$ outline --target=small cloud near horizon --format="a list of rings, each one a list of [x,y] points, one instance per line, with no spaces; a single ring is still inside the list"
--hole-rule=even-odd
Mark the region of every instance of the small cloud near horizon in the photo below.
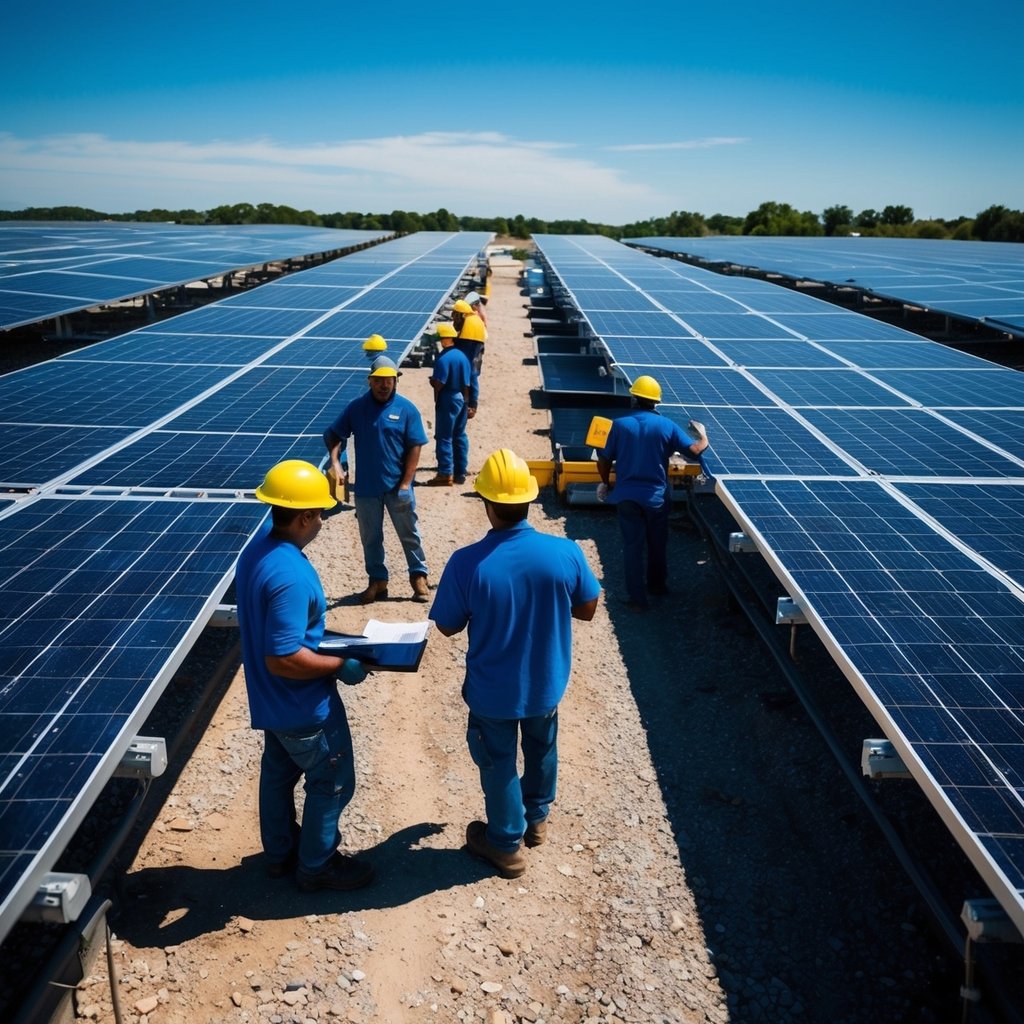
[[[688,150],[705,149],[747,143],[751,139],[744,137],[709,137],[707,138],[672,142],[624,144],[603,147],[606,151],[619,152],[643,152],[673,150]]]

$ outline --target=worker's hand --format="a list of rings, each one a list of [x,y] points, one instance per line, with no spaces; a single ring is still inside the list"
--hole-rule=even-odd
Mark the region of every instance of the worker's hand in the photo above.
[[[399,500],[405,502],[412,503],[413,499],[413,491],[411,485],[407,487],[398,487],[396,493]]]
[[[346,658],[337,671],[336,676],[338,680],[347,685],[356,685],[363,682],[369,673],[366,667],[358,660],[351,658]]]
[[[602,482],[597,485],[597,497],[600,502],[606,501],[610,490],[609,485]]]
[[[467,419],[471,419],[475,418],[477,411],[477,407],[467,407]]]
[[[702,422],[691,419],[688,423],[687,428],[690,435],[696,439],[701,439],[707,442],[706,428]]]

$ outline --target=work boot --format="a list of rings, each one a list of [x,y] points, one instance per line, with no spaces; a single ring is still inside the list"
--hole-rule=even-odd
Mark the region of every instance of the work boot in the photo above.
[[[500,850],[492,846],[486,839],[486,823],[479,821],[473,821],[468,825],[466,835],[466,846],[472,854],[490,863],[503,878],[513,879],[522,875],[526,869],[526,859],[519,848],[511,852]]]
[[[453,483],[456,485],[465,485],[467,478],[465,474],[455,474],[453,477]]]
[[[413,600],[420,603],[425,603],[429,601],[429,593],[427,577],[421,574],[410,575],[410,581],[413,592]]]
[[[544,818],[527,824],[524,840],[525,845],[529,848],[533,848],[544,844],[547,840],[548,819]]]
[[[309,872],[300,867],[296,872],[296,881],[300,890],[310,892],[325,889],[344,891],[357,889],[368,884],[374,878],[374,868],[369,862],[346,855],[336,851],[324,866],[316,872]]]
[[[384,599],[388,597],[388,580],[371,579],[366,590],[359,595],[360,604],[369,604],[374,602],[379,599]]]
[[[425,482],[427,486],[452,486],[453,482],[453,476],[439,473]]]

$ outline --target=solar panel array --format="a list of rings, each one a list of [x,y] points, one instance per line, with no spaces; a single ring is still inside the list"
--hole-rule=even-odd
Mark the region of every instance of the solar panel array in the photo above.
[[[710,236],[697,238],[647,238],[626,240],[631,246],[691,256],[719,264],[724,263],[778,273],[796,279],[805,279],[861,289],[872,294],[960,318],[983,322],[997,330],[1024,337],[1024,246],[1017,243],[971,242],[952,240],[840,237],[779,238],[775,237]]]
[[[290,225],[207,226],[111,222],[53,223],[6,223],[0,224],[0,330],[34,322],[259,265],[345,249],[389,236],[390,232],[325,229]]]
[[[369,249],[142,330],[0,378],[0,489],[21,495],[0,504],[0,939],[10,929],[113,771],[155,702],[231,582],[236,555],[265,519],[266,507],[251,495],[268,468],[285,457],[323,462],[322,432],[345,403],[365,391],[368,359],[361,346],[367,333],[381,332],[398,362],[418,339],[491,236],[424,232]]]
[[[1024,933],[1024,430],[1024,375],[948,349],[906,332],[756,279],[728,276],[643,254],[601,237],[538,236],[553,291],[577,308],[583,331],[613,364],[620,394],[639,374],[651,374],[663,385],[662,413],[684,424],[692,417],[705,422],[711,445],[703,457],[719,495],[764,554],[1013,921]]]

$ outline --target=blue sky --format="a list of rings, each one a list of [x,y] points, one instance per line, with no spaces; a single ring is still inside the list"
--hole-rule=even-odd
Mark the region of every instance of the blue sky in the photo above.
[[[449,209],[459,215],[565,217],[617,224],[682,210],[742,215],[768,199],[819,212],[834,203],[859,209],[908,204],[919,217],[972,215],[995,203],[1024,209],[1024,78],[1019,71],[1024,22],[1023,0],[871,0],[853,5],[801,0],[614,4],[562,2],[469,5],[248,0],[244,4],[56,1],[10,5],[0,17],[6,42],[0,73],[0,209],[73,204],[112,212],[270,202],[323,212]]]

